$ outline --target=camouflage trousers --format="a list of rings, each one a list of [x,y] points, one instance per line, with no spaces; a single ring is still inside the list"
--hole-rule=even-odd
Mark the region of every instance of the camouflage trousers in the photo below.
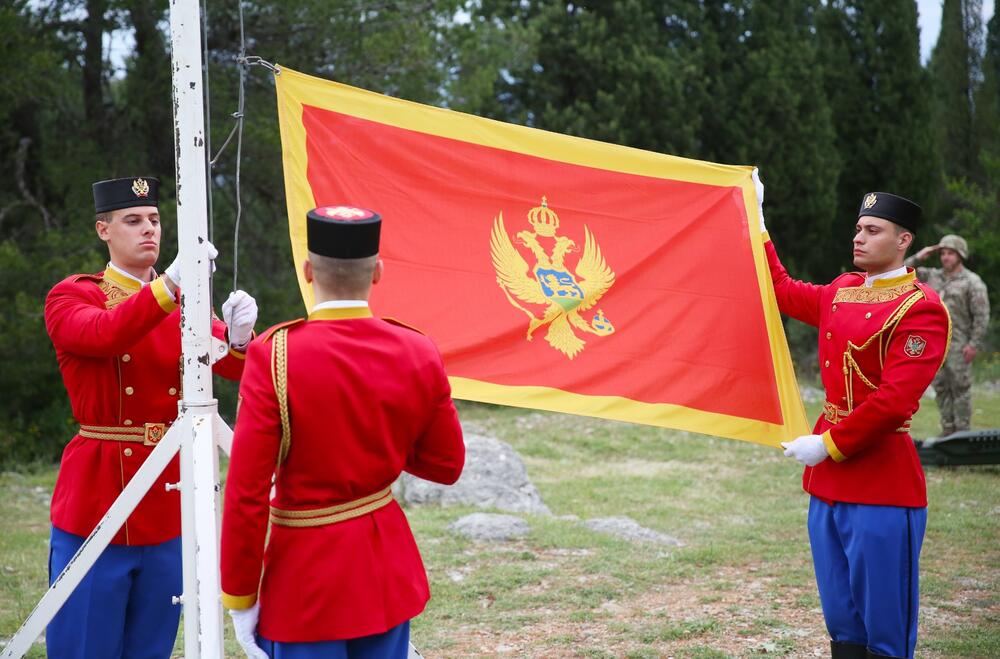
[[[933,382],[942,425],[942,436],[969,429],[973,410],[971,396],[972,364],[965,362],[962,351],[953,345],[945,361]]]

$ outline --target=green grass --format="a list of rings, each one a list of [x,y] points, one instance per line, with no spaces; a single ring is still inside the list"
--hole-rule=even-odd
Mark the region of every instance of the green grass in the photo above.
[[[464,423],[511,443],[521,455],[553,517],[526,516],[533,530],[525,539],[497,545],[480,545],[451,534],[446,525],[473,510],[461,508],[407,510],[431,580],[433,597],[425,613],[413,622],[413,640],[426,656],[688,657],[811,656],[828,648],[815,588],[805,526],[807,497],[801,490],[801,468],[772,448],[681,432],[488,405],[459,403]],[[918,653],[922,657],[1000,657],[1000,467],[928,468],[929,524],[922,555],[922,612]],[[0,474],[0,638],[8,637],[30,611],[44,590],[48,531],[47,498],[54,480],[54,469],[32,475]],[[681,548],[632,543],[588,530],[582,519],[625,514],[647,527],[681,539]],[[1000,426],[1000,391],[978,388],[975,397],[975,427]],[[926,400],[913,422],[917,438],[936,434],[938,419],[935,403]],[[227,656],[240,656],[231,638],[227,640]],[[808,409],[814,418],[820,405]]]

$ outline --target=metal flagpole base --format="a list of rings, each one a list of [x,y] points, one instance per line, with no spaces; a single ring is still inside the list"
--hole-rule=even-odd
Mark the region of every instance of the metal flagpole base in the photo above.
[[[34,642],[42,633],[101,554],[179,449],[182,441],[182,432],[175,423],[166,433],[70,561],[2,652],[0,658],[11,659],[23,657]]]

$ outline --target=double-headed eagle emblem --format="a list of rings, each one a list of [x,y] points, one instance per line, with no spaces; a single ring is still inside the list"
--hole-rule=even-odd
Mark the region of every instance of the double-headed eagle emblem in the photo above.
[[[133,181],[131,188],[136,197],[145,198],[149,195],[149,184],[144,178],[138,178]]]
[[[568,237],[557,235],[560,219],[547,205],[547,200],[543,196],[541,205],[530,210],[527,217],[532,230],[518,231],[515,242],[528,248],[535,255],[536,263],[531,268],[512,242],[504,226],[502,211],[494,220],[490,241],[492,261],[497,275],[496,280],[510,303],[529,317],[526,340],[532,340],[534,331],[544,325],[549,325],[544,339],[554,348],[572,359],[585,348],[585,341],[578,337],[573,328],[599,336],[608,336],[616,330],[599,308],[588,324],[579,314],[593,307],[614,283],[615,274],[608,266],[590,230],[584,225],[584,246],[573,275],[565,263],[567,254],[581,251],[576,242]],[[539,318],[517,301],[546,307]],[[549,252],[544,248],[541,240],[552,245]]]

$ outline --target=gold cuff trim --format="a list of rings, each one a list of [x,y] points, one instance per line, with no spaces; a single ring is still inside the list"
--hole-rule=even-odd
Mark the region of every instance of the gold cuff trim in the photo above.
[[[257,600],[257,594],[239,596],[227,594],[224,591],[221,595],[221,601],[224,608],[231,609],[236,609],[238,610],[247,609],[253,606]]]
[[[769,232],[765,230],[761,235],[763,244],[764,243],[770,241],[770,239]]]
[[[298,527],[311,527],[331,524],[362,516],[386,506],[393,500],[391,494],[391,485],[374,494],[341,504],[318,509],[300,510],[284,510],[273,507],[270,510],[270,520],[272,524],[283,526]]]
[[[245,351],[240,351],[235,348],[230,344],[229,351],[229,355],[241,360],[245,360],[246,356]],[[247,347],[250,346],[248,342]]]
[[[157,301],[161,307],[166,313],[170,313],[177,309],[178,306],[173,295],[168,290],[166,284],[162,278],[158,278],[149,285]]]
[[[142,426],[105,426],[81,425],[78,434],[82,437],[101,440],[140,443],[147,446],[155,446],[163,437],[169,424],[165,423],[146,423]]]
[[[820,435],[829,454],[835,462],[842,462],[847,458],[841,452],[836,445],[829,430]]]
[[[370,307],[323,308],[309,313],[308,320],[340,320],[345,319],[368,318],[373,317]]]

